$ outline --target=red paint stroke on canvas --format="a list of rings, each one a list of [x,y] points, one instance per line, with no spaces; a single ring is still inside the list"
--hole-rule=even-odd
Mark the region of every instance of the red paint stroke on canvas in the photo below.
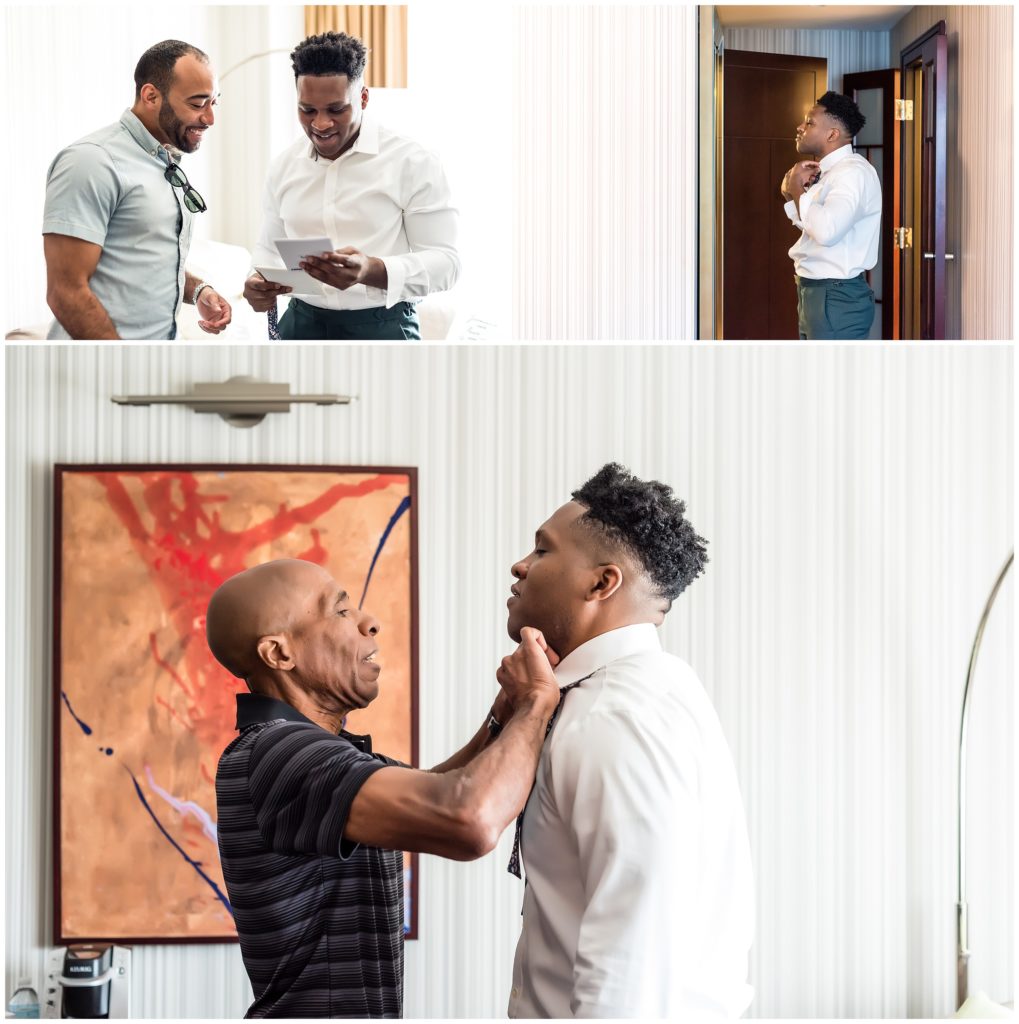
[[[205,609],[213,592],[223,581],[248,567],[252,552],[290,533],[297,527],[311,525],[341,501],[361,497],[407,481],[400,475],[375,475],[356,483],[336,483],[305,504],[294,508],[282,502],[274,514],[242,531],[230,531],[222,525],[218,507],[230,499],[224,494],[200,493],[200,481],[192,473],[157,471],[130,473],[102,472],[91,474],[105,490],[110,507],[127,530],[135,551],[146,568],[177,640],[161,649],[157,634],[151,635],[150,654],[184,695],[186,705],[178,719],[196,735],[202,751],[201,775],[210,781],[220,753],[235,736],[235,693],[245,691],[244,683],[230,676],[211,655],[204,638]],[[323,565],[329,556],[317,530],[311,529],[312,545],[299,556]],[[137,478],[142,484],[141,500],[154,525],[149,530],[124,481]]]

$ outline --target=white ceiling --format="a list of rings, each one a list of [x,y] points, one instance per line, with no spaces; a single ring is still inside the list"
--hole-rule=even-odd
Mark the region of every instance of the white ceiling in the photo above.
[[[825,28],[874,31],[891,29],[910,9],[912,5],[817,5],[785,6],[757,5],[720,5],[715,6],[722,27],[784,28],[817,29]]]

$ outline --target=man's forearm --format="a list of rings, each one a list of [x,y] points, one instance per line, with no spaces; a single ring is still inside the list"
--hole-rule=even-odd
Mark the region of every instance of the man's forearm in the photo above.
[[[56,319],[74,340],[119,340],[119,335],[112,320],[102,304],[86,284],[74,288],[62,287],[53,289],[47,297],[48,304]]]
[[[450,800],[472,817],[479,816],[492,831],[492,846],[505,828],[521,811],[530,793],[551,710],[546,713],[533,703],[516,710],[504,727],[497,742],[488,744],[465,766],[450,772],[445,776],[451,786]]]
[[[194,300],[194,290],[202,280],[185,269],[184,304],[193,304]]]

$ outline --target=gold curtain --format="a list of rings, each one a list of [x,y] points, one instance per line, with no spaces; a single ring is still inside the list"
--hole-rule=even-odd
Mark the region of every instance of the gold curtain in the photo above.
[[[368,87],[407,88],[407,5],[317,5],[304,7],[306,36],[330,31],[341,32],[360,38],[368,50],[365,83]]]

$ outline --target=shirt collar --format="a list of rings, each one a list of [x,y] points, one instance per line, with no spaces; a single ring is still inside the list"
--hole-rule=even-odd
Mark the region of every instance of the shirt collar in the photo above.
[[[179,163],[180,153],[173,147],[167,146],[155,139],[134,112],[129,108],[124,111],[120,119],[120,122],[138,145],[150,155],[160,159]]]
[[[822,175],[828,171],[839,162],[853,153],[852,143],[848,143],[823,157],[819,163]]]
[[[237,710],[236,730],[241,731],[253,725],[263,724],[281,719],[318,726],[291,705],[268,695],[248,692],[236,694]],[[352,734],[342,728],[337,735],[352,742],[355,746],[367,753],[372,753],[372,739],[370,734]]]
[[[237,703],[237,718],[236,727],[239,731],[256,724],[261,724],[282,718],[291,721],[313,723],[293,706],[264,694],[254,693],[238,693],[236,697]]]
[[[584,678],[610,663],[636,653],[662,650],[656,626],[648,622],[618,628],[595,637],[582,644],[561,661],[554,671],[558,683],[561,688]]]

